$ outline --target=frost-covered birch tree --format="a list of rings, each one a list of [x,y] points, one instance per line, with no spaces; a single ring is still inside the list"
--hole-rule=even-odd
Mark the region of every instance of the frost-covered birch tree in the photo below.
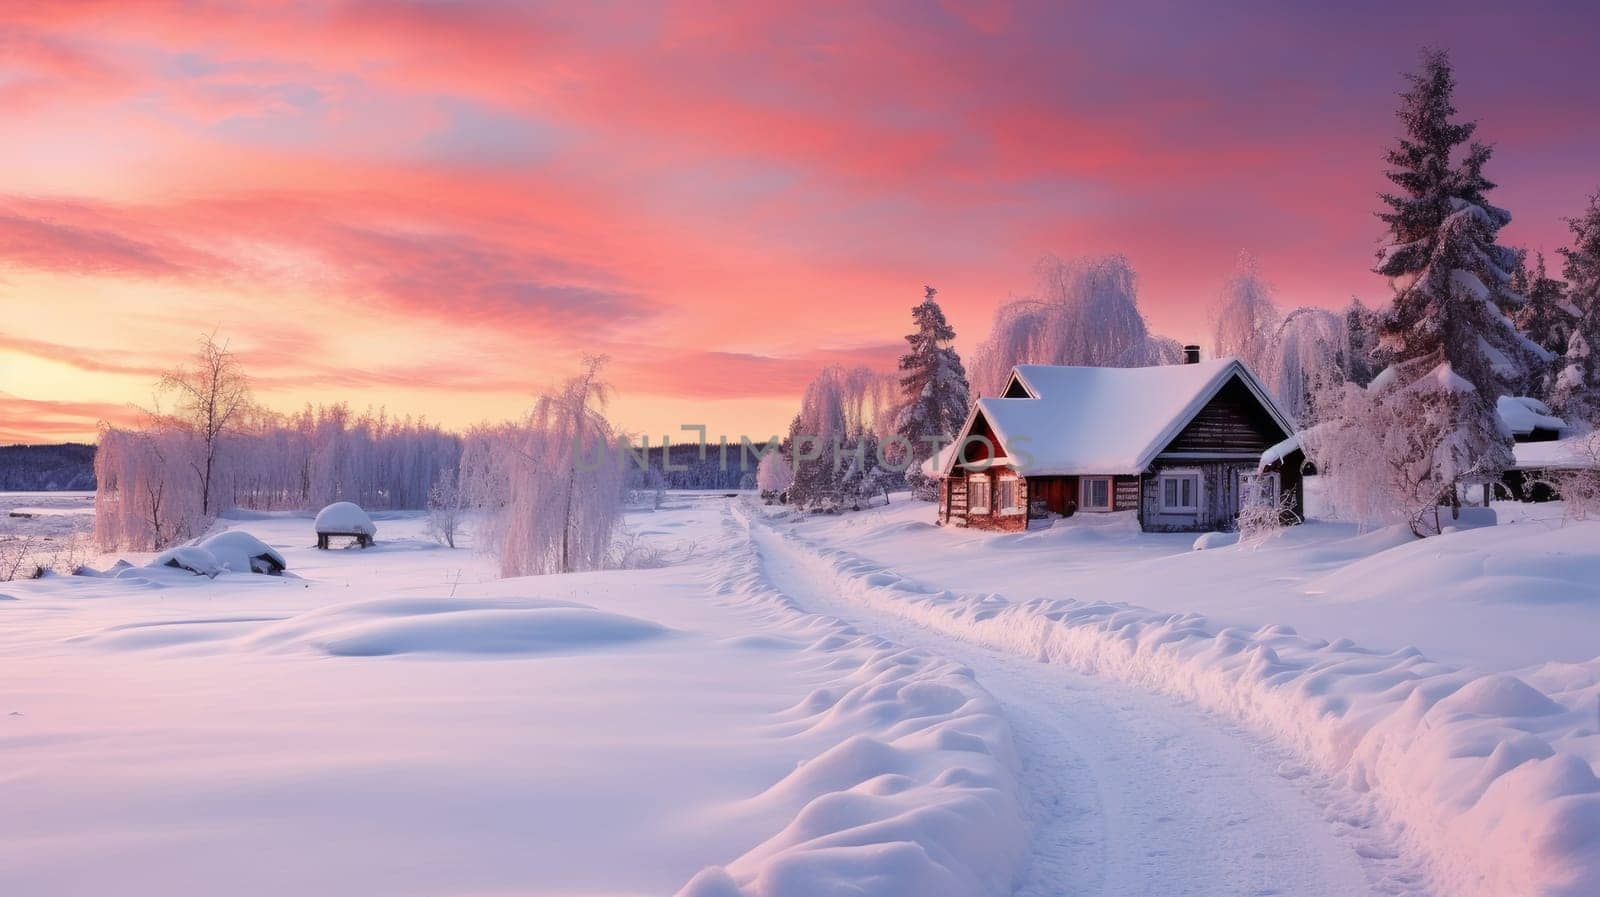
[[[213,483],[219,452],[224,437],[248,411],[251,404],[251,394],[248,381],[237,359],[225,343],[219,343],[214,333],[202,338],[199,350],[192,365],[178,367],[163,377],[159,387],[176,395],[176,420],[186,426],[197,442],[197,457],[191,462],[199,484],[201,513],[208,516],[213,512]]]
[[[1178,342],[1152,335],[1138,307],[1135,274],[1125,257],[1117,254],[1066,261],[1050,255],[1039,263],[1036,296],[1010,301],[998,308],[989,336],[976,352],[970,373],[975,396],[996,396],[1004,386],[1012,366],[1025,363],[1128,367],[1182,362],[1182,350]]]
[[[899,359],[900,379],[903,401],[894,426],[900,452],[910,451],[907,457],[893,460],[906,464],[905,479],[916,497],[925,500],[934,500],[935,484],[920,469],[921,464],[944,444],[953,440],[967,413],[970,389],[962,362],[951,344],[956,335],[935,299],[937,291],[928,285],[923,303],[911,309],[915,331],[905,337],[910,349]]]

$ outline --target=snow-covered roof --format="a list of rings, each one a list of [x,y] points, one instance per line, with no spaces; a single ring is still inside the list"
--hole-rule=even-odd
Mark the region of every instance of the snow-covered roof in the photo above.
[[[315,532],[319,534],[338,534],[359,533],[371,536],[376,535],[376,526],[368,515],[356,504],[347,501],[330,504],[320,511],[315,520]]]
[[[1593,433],[1588,433],[1550,441],[1517,443],[1513,446],[1514,460],[1513,468],[1521,470],[1570,470],[1600,468],[1600,437]]]
[[[1251,391],[1286,434],[1295,432],[1292,425],[1247,367],[1235,358],[1200,363],[1129,368],[1018,365],[1012,374],[1031,398],[980,398],[961,433],[968,433],[977,414],[982,414],[1011,458],[1007,464],[1025,475],[1135,474],[1143,472],[1154,458],[1230,380],[1236,377]],[[956,452],[941,453],[940,475],[950,472],[956,460]]]
[[[1528,434],[1537,429],[1546,429],[1559,432],[1567,429],[1567,423],[1561,418],[1553,415],[1552,410],[1544,403],[1532,397],[1501,396],[1497,401],[1497,409],[1499,417],[1511,433],[1519,436]]]

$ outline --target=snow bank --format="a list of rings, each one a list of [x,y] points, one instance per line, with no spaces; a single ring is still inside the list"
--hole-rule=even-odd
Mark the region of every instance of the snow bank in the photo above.
[[[240,530],[229,530],[212,536],[201,541],[198,547],[209,551],[223,568],[234,573],[252,573],[275,574],[287,569],[288,564],[283,555],[250,533]]]
[[[360,533],[375,537],[376,527],[370,516],[357,505],[351,502],[343,501],[331,504],[322,509],[315,518],[314,529],[317,534],[330,533],[337,534]]]
[[[826,895],[918,895],[922,897],[980,897],[1012,891],[1026,854],[1027,834],[1018,794],[1016,757],[1005,718],[995,700],[977,685],[971,671],[951,661],[898,647],[831,618],[805,613],[768,581],[754,549],[746,539],[742,548],[718,565],[715,589],[725,600],[767,616],[787,618],[814,639],[808,649],[839,663],[858,653],[865,659],[831,686],[816,691],[778,717],[777,734],[821,740],[827,747],[747,803],[744,809],[791,820],[783,829],[726,866],[703,869],[679,891],[679,897],[822,897]]]
[[[259,647],[308,648],[335,656],[379,656],[418,653],[531,655],[572,653],[664,636],[671,630],[650,621],[603,611],[576,603],[534,599],[382,598],[318,609],[284,620],[249,637],[248,644]]]
[[[152,568],[170,568],[184,570],[194,574],[213,578],[223,572],[223,568],[217,557],[205,548],[190,546],[181,546],[161,553],[145,566]]]
[[[981,644],[1187,699],[1277,739],[1342,785],[1330,817],[1354,830],[1384,827],[1425,862],[1438,892],[1467,897],[1593,897],[1600,874],[1600,735],[1596,735],[1596,711],[1600,704],[1600,658],[1588,665],[1554,665],[1526,675],[1483,674],[1430,661],[1413,647],[1382,655],[1349,643],[1305,639],[1289,627],[1217,628],[1196,614],[1153,612],[1123,604],[1041,599],[1018,604],[997,595],[964,595],[925,587],[845,551],[818,547],[790,534],[763,529],[760,539],[834,583],[843,596]]]

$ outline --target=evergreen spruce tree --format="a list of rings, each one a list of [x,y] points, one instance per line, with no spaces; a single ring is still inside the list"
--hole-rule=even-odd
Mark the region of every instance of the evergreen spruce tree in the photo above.
[[[920,469],[921,463],[932,456],[938,445],[953,440],[967,413],[970,389],[962,362],[951,345],[955,333],[935,300],[936,288],[927,286],[923,303],[911,309],[916,331],[905,337],[910,350],[899,359],[900,381],[905,401],[895,423],[895,434],[912,448],[906,478],[918,498],[933,500],[936,486]]]
[[[1398,111],[1406,133],[1386,157],[1391,169],[1385,174],[1400,189],[1380,196],[1389,209],[1379,215],[1390,230],[1390,244],[1380,249],[1375,271],[1391,279],[1397,294],[1379,322],[1379,345],[1391,366],[1374,381],[1375,401],[1417,405],[1393,420],[1430,420],[1441,438],[1419,448],[1427,453],[1426,477],[1438,487],[1440,501],[1457,502],[1456,483],[1490,480],[1511,463],[1511,440],[1499,424],[1494,402],[1500,395],[1526,393],[1537,363],[1551,357],[1517,330],[1505,311],[1520,308],[1526,300],[1509,289],[1516,253],[1494,241],[1511,216],[1488,202],[1485,195],[1495,186],[1482,173],[1492,148],[1472,140],[1476,123],[1455,121],[1453,69],[1445,52],[1427,52]],[[1452,154],[1465,144],[1460,164],[1452,165]]]
[[[1364,387],[1370,383],[1380,365],[1376,356],[1378,315],[1361,303],[1358,297],[1352,296],[1351,303],[1345,311],[1346,340],[1347,352],[1344,374],[1347,382]]]
[[[1590,199],[1585,214],[1567,221],[1574,235],[1574,246],[1560,249],[1565,261],[1563,272],[1568,282],[1568,302],[1579,314],[1574,322],[1550,392],[1550,403],[1573,424],[1581,421],[1600,426],[1600,192],[1596,192]]]
[[[1537,379],[1537,397],[1548,400],[1553,386],[1553,381],[1560,369],[1560,355],[1566,350],[1576,319],[1566,295],[1566,284],[1562,281],[1548,276],[1543,253],[1536,253],[1533,266],[1524,273],[1526,302],[1515,318],[1515,323],[1525,336],[1556,357],[1555,363],[1542,365],[1543,371]]]

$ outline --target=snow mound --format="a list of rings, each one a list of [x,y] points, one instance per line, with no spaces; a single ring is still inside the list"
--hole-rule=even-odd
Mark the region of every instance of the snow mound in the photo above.
[[[356,504],[345,500],[328,505],[317,514],[314,524],[315,532],[319,534],[329,533],[334,534],[360,533],[370,536],[376,536],[376,526],[369,515]]]
[[[1231,546],[1237,544],[1239,539],[1238,533],[1208,532],[1202,534],[1196,538],[1193,544],[1193,550],[1200,551]]]
[[[1008,725],[997,702],[975,682],[971,671],[946,659],[897,647],[878,637],[864,635],[834,618],[806,613],[767,580],[760,556],[746,538],[742,548],[719,565],[715,589],[725,600],[770,617],[782,617],[814,639],[807,650],[832,659],[835,668],[859,656],[854,668],[845,667],[842,677],[777,716],[773,734],[821,741],[821,751],[739,808],[757,817],[790,819],[782,829],[726,866],[703,869],[678,892],[678,897],[824,897],[828,895],[938,895],[942,897],[980,897],[1012,891],[1026,855],[1027,835],[1017,784],[1018,764]],[[748,528],[750,509],[740,508],[734,525]]]
[[[283,555],[252,534],[241,530],[229,530],[201,540],[198,547],[210,552],[224,569],[237,573],[255,573],[275,575],[286,569],[288,565]]]
[[[1587,665],[1556,665],[1521,676],[1487,674],[1431,661],[1413,647],[1382,655],[1349,643],[1306,639],[1287,626],[1216,628],[1198,614],[1156,612],[1124,604],[1048,598],[1016,604],[996,595],[966,595],[925,587],[849,552],[817,546],[790,533],[769,531],[762,539],[836,588],[841,595],[979,644],[1189,700],[1278,741],[1339,785],[1336,812],[1356,829],[1395,839],[1424,862],[1437,892],[1462,897],[1592,897],[1600,872],[1600,745],[1596,739],[1595,708],[1600,705],[1600,657]],[[1418,553],[1466,544],[1494,530],[1475,530],[1418,543]],[[1446,556],[1433,569],[1461,568],[1460,558]],[[1451,572],[1456,580],[1474,575],[1469,566]],[[1399,570],[1368,570],[1380,578]],[[1386,850],[1381,842],[1356,849]],[[1427,588],[1450,587],[1435,580]]]
[[[643,619],[611,613],[576,603],[530,599],[386,598],[323,608],[293,617],[248,638],[256,646],[309,648],[334,656],[383,656],[419,653],[477,655],[545,655],[574,653],[661,637],[671,632],[666,627]]]
[[[170,568],[182,570],[195,574],[214,578],[222,572],[224,568],[218,558],[205,548],[193,546],[181,546],[161,553],[145,566],[152,568]]]

